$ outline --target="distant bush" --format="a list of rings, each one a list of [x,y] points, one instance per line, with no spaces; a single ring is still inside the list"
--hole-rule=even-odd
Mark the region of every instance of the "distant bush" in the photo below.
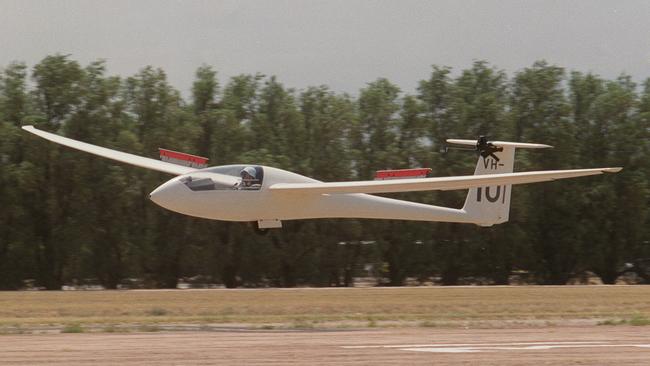
[[[626,323],[626,320],[620,319],[607,319],[597,323],[597,325],[622,325]]]
[[[642,326],[646,326],[650,325],[650,319],[642,315],[638,314],[633,316],[629,319],[609,319],[598,322],[597,325],[625,325]]]
[[[144,332],[158,332],[161,330],[159,326],[155,325],[143,325],[139,327],[139,331]]]
[[[148,315],[155,316],[163,316],[169,313],[168,312],[166,309],[158,307],[153,307],[155,308],[152,308],[148,311],[147,312]]]
[[[61,333],[83,333],[84,331],[83,327],[79,324],[71,324],[67,325],[62,329]]]
[[[435,322],[431,321],[423,321],[423,322],[418,323],[419,327],[436,327],[438,326]]]
[[[628,324],[635,326],[646,326],[650,325],[650,319],[644,316],[640,315],[635,315],[630,319],[628,320]]]

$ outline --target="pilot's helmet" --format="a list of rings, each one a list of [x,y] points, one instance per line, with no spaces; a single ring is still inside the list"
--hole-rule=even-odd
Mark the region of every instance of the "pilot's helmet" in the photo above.
[[[248,166],[241,170],[240,174],[243,178],[244,177],[244,173],[246,173],[250,176],[255,179],[257,174],[256,169],[253,167]]]

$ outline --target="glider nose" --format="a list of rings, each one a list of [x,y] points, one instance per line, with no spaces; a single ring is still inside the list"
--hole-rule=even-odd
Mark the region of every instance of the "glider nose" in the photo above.
[[[180,185],[183,185],[177,179],[173,179],[156,188],[155,190],[150,193],[150,199],[155,203],[162,207],[173,210],[174,207],[180,197],[179,193]]]

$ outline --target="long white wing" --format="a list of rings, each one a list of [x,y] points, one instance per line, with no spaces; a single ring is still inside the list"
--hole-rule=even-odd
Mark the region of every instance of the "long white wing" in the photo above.
[[[86,143],[64,137],[37,129],[30,125],[21,127],[26,131],[53,142],[79,150],[121,162],[145,168],[175,175],[182,175],[197,170],[197,169],[165,162],[118,151]]]
[[[278,183],[271,185],[269,189],[276,192],[320,194],[355,193],[383,193],[438,190],[448,190],[465,189],[484,186],[491,186],[503,184],[521,184],[548,181],[607,173],[614,173],[620,171],[621,167],[611,168],[581,169],[573,170],[538,171],[513,173],[447,177],[368,181],[301,183]]]

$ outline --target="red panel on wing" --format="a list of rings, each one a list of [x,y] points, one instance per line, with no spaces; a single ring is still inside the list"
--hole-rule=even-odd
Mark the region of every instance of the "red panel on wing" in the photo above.
[[[432,172],[432,168],[418,168],[414,169],[387,170],[381,170],[376,172],[375,176],[375,180],[399,179],[412,178],[423,178],[428,176]]]
[[[160,160],[180,165],[198,168],[203,168],[207,167],[207,161],[210,159],[203,157],[194,155],[175,151],[161,148],[159,148],[160,156]]]

